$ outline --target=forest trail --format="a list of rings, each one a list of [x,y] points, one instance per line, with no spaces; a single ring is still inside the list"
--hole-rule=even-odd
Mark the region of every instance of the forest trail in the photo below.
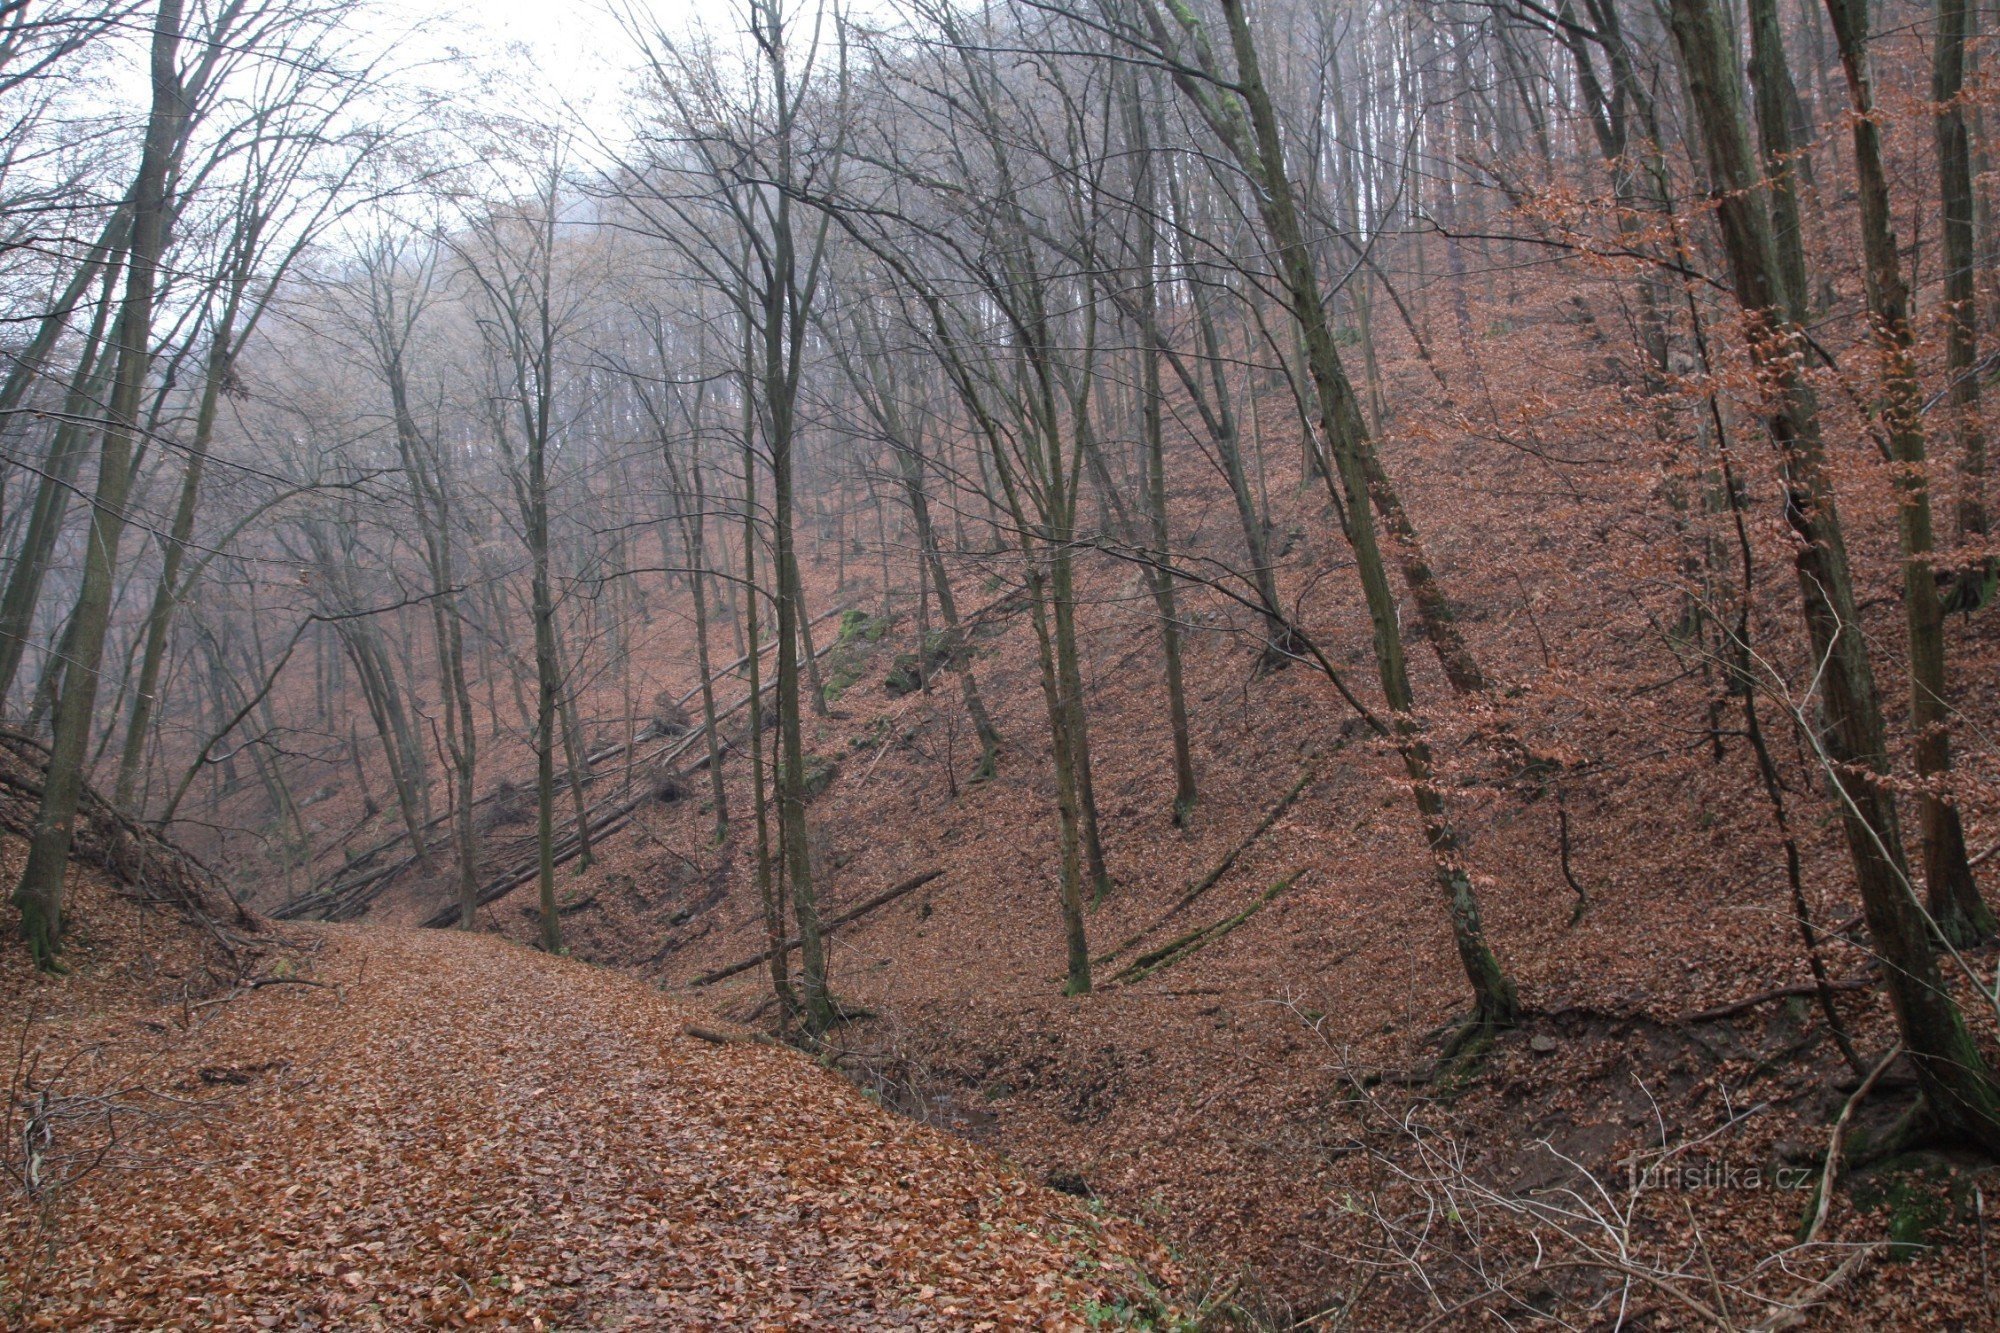
[[[1160,1268],[1151,1242],[1020,1176],[983,1150],[888,1113],[794,1051],[749,1043],[714,1044],[684,1033],[695,1012],[629,976],[543,955],[493,937],[430,931],[321,926],[297,936],[311,954],[270,974],[283,979],[192,1011],[189,1031],[160,1034],[181,1011],[117,1023],[140,1038],[109,1042],[85,1067],[100,1087],[151,1088],[153,1097],[120,1094],[129,1110],[117,1159],[66,1190],[39,1222],[39,1245],[23,1243],[36,1221],[10,1197],[0,1314],[31,1327],[386,1327],[488,1325],[528,1327],[1084,1327],[1088,1311],[1146,1284],[1132,1255]]]

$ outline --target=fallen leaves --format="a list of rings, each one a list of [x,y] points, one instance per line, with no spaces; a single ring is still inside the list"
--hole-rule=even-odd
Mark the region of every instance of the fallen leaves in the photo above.
[[[632,978],[522,950],[499,939],[434,932],[329,928],[317,971],[340,988],[271,988],[219,1008],[175,1053],[200,1113],[145,1128],[152,1165],[93,1176],[74,1186],[51,1218],[13,1196],[0,1212],[5,1293],[26,1326],[235,1324],[267,1328],[643,1324],[654,1327],[1082,1327],[1088,1302],[1115,1300],[1166,1260],[1147,1237],[1022,1180],[987,1154],[875,1107],[841,1079],[788,1050],[687,1036],[693,1012]]]

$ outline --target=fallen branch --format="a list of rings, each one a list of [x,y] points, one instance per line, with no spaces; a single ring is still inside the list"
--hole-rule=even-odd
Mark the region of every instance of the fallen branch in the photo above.
[[[1143,955],[1111,978],[1113,984],[1133,984],[1179,961],[1236,929],[1298,881],[1305,871],[1296,871],[1271,886],[1249,905],[1234,915],[1200,928]]]
[[[826,934],[941,877],[946,872],[941,868],[936,868],[903,881],[847,911],[822,922],[821,933]],[[743,972],[769,960],[773,951],[768,949],[750,958],[698,976],[688,983],[690,987],[701,987]],[[786,940],[784,947],[786,952],[799,947],[800,942],[796,937]]]
[[[1274,826],[1305,792],[1315,777],[1315,765],[1308,764],[1291,787],[1267,813],[1255,829],[1231,848],[1211,870],[1158,918],[1108,952],[1093,960],[1094,965],[1105,966],[1187,908],[1223,878],[1243,854]]]
[[[715,1045],[752,1044],[778,1044],[772,1037],[762,1033],[747,1033],[733,1034],[693,1024],[683,1026],[683,1035]]]
[[[538,877],[540,869],[538,857],[525,866],[504,873],[481,889],[475,900],[475,906],[485,906]],[[628,800],[601,818],[590,820],[590,835],[595,838],[617,831],[629,823],[632,813],[647,798],[642,795]],[[555,847],[553,861],[559,867],[579,857],[584,845],[584,840],[573,835]],[[459,905],[454,902],[439,909],[421,923],[427,928],[442,928],[456,925],[460,911]]]
[[[596,906],[598,901],[597,896],[593,894],[576,901],[559,903],[556,914],[565,917]],[[539,906],[532,904],[523,904],[520,910],[522,914],[532,916],[539,914]]]
[[[1812,1310],[1822,1304],[1847,1283],[1885,1248],[1884,1243],[1878,1242],[1863,1246],[1855,1251],[1824,1279],[1809,1285],[1782,1303],[1786,1308],[1773,1318],[1753,1327],[1752,1333],[1777,1333],[1803,1324]]]
[[[1826,1160],[1819,1184],[1812,1218],[1801,1238],[1801,1244],[1809,1244],[1817,1239],[1827,1219],[1842,1160],[1843,1139],[1856,1111],[1866,1100],[1888,1068],[1903,1052],[1903,1045],[1899,1042],[1875,1065],[1848,1099],[1830,1131]]]
[[[333,983],[307,978],[269,976],[243,981],[221,996],[191,1004],[188,1011],[192,1013],[214,1006],[228,1003],[239,996],[264,987],[280,985],[292,985],[331,989],[339,996],[340,988]]]
[[[1295,782],[1249,835],[1229,850],[1216,866],[1177,901],[1161,920],[1169,919],[1184,910],[1216,884],[1235,864],[1240,857],[1281,819],[1304,793],[1315,777],[1315,767],[1309,764],[1303,769]]]
[[[362,913],[391,881],[419,860],[413,852],[389,865],[368,868],[375,858],[411,840],[407,828],[351,857],[327,882],[282,905],[270,914],[277,919],[294,919],[311,916],[326,920],[349,919]],[[706,735],[706,721],[675,737],[661,738],[664,743],[643,761],[654,765],[671,764]],[[587,785],[607,775],[589,770],[638,747],[618,743],[584,756],[581,781]],[[446,826],[452,816],[447,812],[434,817],[421,826],[427,850],[435,846],[429,835]],[[715,715],[718,723],[742,710],[749,702],[747,695]],[[711,675],[711,681],[736,670],[749,661],[747,654]],[[475,799],[473,808],[485,807],[500,796],[498,787]],[[812,620],[814,625],[843,612],[838,607]],[[699,685],[675,701],[683,706],[699,692]],[[760,646],[760,653],[772,651],[776,641]],[[834,645],[819,649],[817,656],[824,656]],[[767,694],[775,687],[775,682],[764,687]],[[361,872],[359,878],[341,879]]]

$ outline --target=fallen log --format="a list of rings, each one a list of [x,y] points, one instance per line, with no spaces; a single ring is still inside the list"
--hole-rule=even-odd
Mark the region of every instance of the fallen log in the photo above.
[[[1753,1333],[1775,1333],[1798,1326],[1808,1319],[1815,1307],[1823,1304],[1837,1293],[1877,1256],[1889,1249],[1888,1243],[1879,1241],[1863,1245],[1854,1251],[1827,1277],[1807,1286],[1780,1302],[1781,1311],[1763,1323],[1753,1326]]]
[[[1230,849],[1207,874],[1155,920],[1108,952],[1094,959],[1095,966],[1107,965],[1191,905],[1224,877],[1246,851],[1266,834],[1302,796],[1316,776],[1316,765],[1308,764],[1291,787],[1267,813],[1255,829]]]
[[[715,1045],[752,1044],[779,1045],[776,1040],[767,1034],[758,1032],[728,1033],[715,1029],[688,1023],[683,1028],[683,1035]]]
[[[1180,961],[1202,948],[1234,931],[1298,881],[1305,872],[1296,871],[1273,884],[1244,909],[1228,917],[1197,929],[1140,956],[1110,979],[1113,984],[1131,985]]]
[[[475,900],[477,906],[485,906],[539,876],[539,856],[524,866],[505,872],[481,889]],[[602,817],[591,821],[590,834],[596,838],[617,831],[628,823],[633,812],[646,799],[643,795],[629,800]],[[455,901],[439,909],[420,924],[428,928],[442,928],[456,925],[460,908]],[[572,835],[554,849],[553,863],[559,867],[578,857],[583,849],[583,840]]]
[[[1310,786],[1315,774],[1315,766],[1310,764],[1304,768],[1295,782],[1249,835],[1230,850],[1203,879],[1190,888],[1167,912],[1161,920],[1169,919],[1184,910],[1216,884],[1234,865],[1238,859],[1282,818]]]
[[[411,839],[407,828],[351,857],[323,886],[315,887],[271,912],[275,919],[295,919],[311,915],[330,920],[345,919],[370,904],[383,885],[416,863],[418,858],[412,853],[388,866],[369,868],[374,859]],[[645,760],[650,763],[668,763],[678,758],[706,734],[705,723],[677,737],[663,738],[664,744]],[[582,781],[587,784],[605,776],[588,770],[626,753],[630,747],[621,742],[584,756]],[[422,826],[427,848],[434,845],[429,835],[448,824],[450,812],[435,816]],[[710,675],[712,680],[737,669],[749,661],[747,654]],[[717,714],[717,722],[736,713],[749,702],[747,696]],[[489,805],[498,795],[497,788],[475,799],[474,809]],[[814,618],[813,625],[844,612],[840,607]],[[676,701],[684,705],[700,691],[699,685]],[[760,654],[773,650],[776,641],[760,646]],[[822,656],[833,648],[831,643],[817,653]],[[360,878],[342,879],[360,872]],[[765,686],[767,694],[776,685]]]
[[[598,900],[594,893],[572,902],[559,902],[557,910],[558,916],[566,917],[597,906]],[[539,914],[539,906],[535,904],[523,904],[519,909],[522,914],[533,917]]]
[[[822,922],[822,934],[826,934],[941,877],[946,872],[941,868],[936,868],[903,881],[849,910]],[[767,949],[756,955],[725,967],[700,975],[687,984],[691,987],[702,987],[738,974],[769,960],[773,950]],[[800,940],[793,938],[786,941],[784,946],[786,953],[799,947]]]
[[[314,913],[327,920],[345,920],[360,914],[397,874],[415,863],[415,856],[407,856],[392,866],[381,868],[346,886],[296,899],[272,914],[280,919],[292,919]],[[669,742],[651,757],[650,763],[672,763],[704,736],[704,728],[697,728]],[[480,893],[479,901],[483,906],[523,882],[518,874],[508,871],[505,889],[496,882]],[[558,865],[572,859],[581,851],[572,824],[558,851]],[[430,926],[449,925],[456,914],[456,906],[441,909],[423,924]],[[644,798],[629,799],[610,814],[607,819],[628,815]],[[614,832],[626,822],[622,818],[615,827],[599,827],[598,816],[592,811],[591,835]],[[740,710],[747,702],[747,697],[718,716],[718,721]],[[532,864],[523,873],[531,879],[538,868]],[[591,775],[585,780],[594,780],[599,775]]]

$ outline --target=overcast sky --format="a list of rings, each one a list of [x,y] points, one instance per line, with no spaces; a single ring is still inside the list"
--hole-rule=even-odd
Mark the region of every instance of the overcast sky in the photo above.
[[[637,59],[637,47],[616,14],[635,10],[671,33],[700,23],[724,28],[736,22],[731,0],[485,0],[441,6],[430,0],[380,0],[390,27],[416,36],[397,44],[391,59],[425,83],[452,90],[463,88],[463,74],[443,64],[454,53],[464,53],[478,70],[540,105],[510,105],[505,109],[554,119],[569,108],[596,134],[617,141],[620,98]]]

